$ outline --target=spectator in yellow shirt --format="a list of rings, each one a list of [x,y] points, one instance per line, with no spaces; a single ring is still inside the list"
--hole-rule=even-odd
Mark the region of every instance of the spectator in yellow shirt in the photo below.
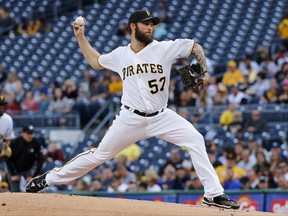
[[[222,83],[229,87],[235,84],[242,83],[244,79],[244,77],[242,73],[238,68],[237,70],[237,63],[235,61],[231,60],[227,63],[227,70],[224,74],[222,78]]]
[[[282,41],[283,46],[285,47],[286,51],[288,51],[288,16],[284,17],[282,21],[279,23],[278,28],[278,34]]]
[[[121,94],[122,92],[122,81],[119,75],[117,74],[111,74],[111,81],[108,85],[108,87],[109,93],[114,95]]]
[[[234,112],[236,107],[234,103],[230,103],[228,106],[228,108],[222,112],[221,116],[220,114],[220,118],[219,122],[222,126],[226,126],[233,122],[233,118]]]
[[[236,165],[237,164],[236,159],[236,154],[234,150],[232,150],[228,152],[226,156],[226,165],[222,165],[217,167],[215,170],[218,176],[221,183],[222,184],[223,184],[228,170],[232,170],[234,174],[234,178],[237,179],[239,179],[245,175],[246,175],[246,171],[245,170],[241,168]]]

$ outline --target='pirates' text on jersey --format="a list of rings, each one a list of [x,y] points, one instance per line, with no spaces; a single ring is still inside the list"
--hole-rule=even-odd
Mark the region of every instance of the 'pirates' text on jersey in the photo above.
[[[178,58],[187,58],[191,52],[194,44],[194,40],[186,39],[178,39],[174,41],[165,41],[159,42],[155,40],[137,53],[135,53],[131,50],[130,43],[128,46],[120,47],[107,54],[99,56],[99,64],[103,67],[116,72],[120,75],[123,81],[123,93],[121,103],[130,107],[147,113],[151,113],[159,110],[167,106],[169,90],[170,73],[172,64],[175,63]]]

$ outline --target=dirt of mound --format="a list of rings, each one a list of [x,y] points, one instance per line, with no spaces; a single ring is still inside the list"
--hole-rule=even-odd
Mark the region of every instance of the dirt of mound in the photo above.
[[[63,216],[77,216],[136,216],[187,216],[221,216],[223,215],[232,216],[284,216],[280,214],[250,211],[231,210],[181,204],[158,202],[134,200],[110,198],[93,197],[43,193],[33,194],[25,193],[0,193],[0,215],[7,216]]]

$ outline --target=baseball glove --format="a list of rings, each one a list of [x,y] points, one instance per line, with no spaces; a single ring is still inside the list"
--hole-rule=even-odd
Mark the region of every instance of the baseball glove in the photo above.
[[[6,159],[10,157],[11,157],[12,151],[8,144],[4,142],[2,143],[2,147],[0,155],[0,160],[2,159]]]
[[[191,88],[195,90],[195,91],[199,91],[203,89],[204,85],[203,79],[206,72],[207,71],[203,72],[202,71],[200,64],[196,63],[197,64],[188,65],[178,70],[179,73],[181,77],[183,83],[187,88]]]

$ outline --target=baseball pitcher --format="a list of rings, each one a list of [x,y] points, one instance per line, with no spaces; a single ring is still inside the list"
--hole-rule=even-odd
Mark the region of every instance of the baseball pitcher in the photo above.
[[[119,74],[123,81],[123,93],[121,101],[122,105],[120,112],[97,148],[81,153],[62,167],[54,169],[31,180],[26,187],[26,192],[36,192],[48,186],[67,183],[84,175],[88,172],[106,161],[111,159],[119,152],[131,144],[149,137],[157,137],[188,149],[194,166],[205,190],[203,203],[219,207],[236,209],[240,207],[238,203],[230,199],[224,192],[217,175],[210,162],[207,155],[203,136],[196,130],[192,124],[167,107],[171,66],[179,58],[186,58],[193,55],[199,64],[186,67],[179,72],[185,85],[196,90],[201,90],[207,79],[205,55],[201,46],[192,39],[177,39],[173,41],[164,41],[160,42],[153,39],[153,29],[160,21],[158,17],[153,17],[149,11],[142,10],[133,12],[128,20],[131,33],[131,43],[126,46],[119,47],[109,53],[102,55],[90,45],[84,34],[86,19],[83,25],[73,24],[74,33],[84,57],[93,68],[98,70],[104,68],[114,71]]]

